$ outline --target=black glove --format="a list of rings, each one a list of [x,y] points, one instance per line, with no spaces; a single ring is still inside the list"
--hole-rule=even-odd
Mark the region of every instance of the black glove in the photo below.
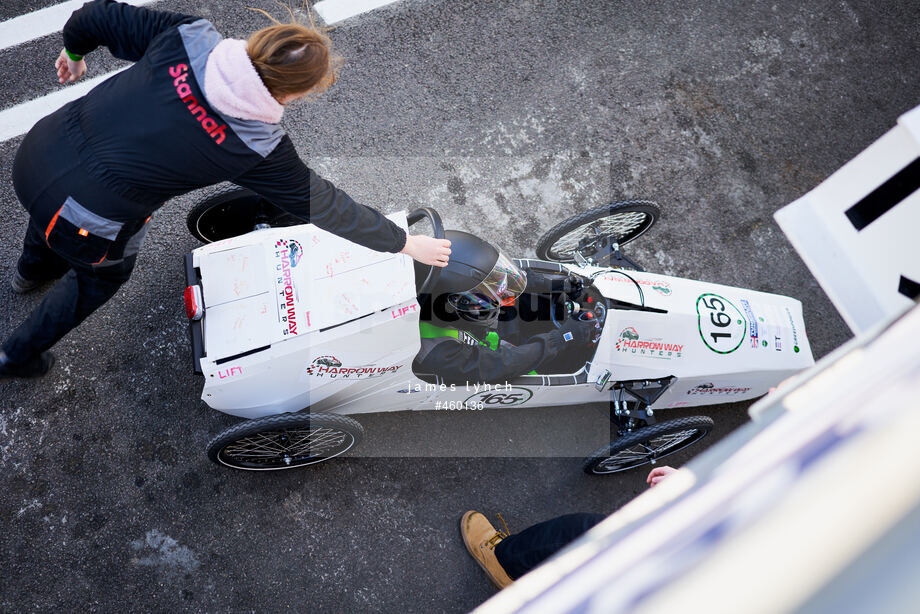
[[[524,292],[534,294],[548,294],[552,292],[552,288],[553,280],[548,276],[533,270],[527,269],[526,272],[526,284]]]
[[[571,300],[575,300],[582,292],[584,285],[582,279],[578,276],[573,274],[563,277],[559,274],[545,274],[530,270],[527,270],[527,281],[525,292],[533,294],[549,294],[563,298],[566,296]]]
[[[563,339],[566,343],[572,343],[581,346],[593,344],[596,333],[596,321],[592,319],[584,321],[571,317],[560,327],[559,331],[562,335]]]
[[[570,300],[577,300],[584,288],[584,282],[582,277],[570,273],[567,278],[563,282],[563,292],[568,296]]]

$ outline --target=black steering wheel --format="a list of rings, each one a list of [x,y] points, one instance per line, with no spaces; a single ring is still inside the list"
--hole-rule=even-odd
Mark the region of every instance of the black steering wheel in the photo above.
[[[606,319],[607,311],[606,306],[599,302],[595,305],[593,309],[581,310],[574,314],[570,312],[569,306],[573,305],[574,301],[566,300],[564,294],[562,294],[559,301],[552,303],[550,311],[550,319],[552,323],[557,329],[562,327],[565,322],[570,318],[586,322],[594,322],[596,330],[592,343],[596,344],[599,340]],[[557,317],[557,309],[562,312],[562,318]],[[584,304],[578,304],[578,308],[584,308]]]
[[[426,217],[431,224],[434,237],[438,239],[444,239],[446,236],[440,215],[433,208],[427,207],[422,207],[410,212],[407,217],[408,226],[411,226]],[[441,274],[442,267],[431,265],[428,273],[424,281],[417,290],[417,294],[430,294],[432,289],[436,286]]]
[[[555,296],[555,300],[551,300],[549,315],[551,323],[557,328],[561,328],[565,321],[569,318],[569,314],[565,304],[566,299],[564,294]],[[562,316],[561,318],[557,316],[557,310],[562,312]]]
[[[570,313],[568,303],[572,302],[565,299],[565,295],[559,295],[559,299],[551,305],[550,314],[550,319],[553,325],[557,328],[561,328],[566,321],[570,318],[574,318],[581,321],[598,321],[603,323],[603,319],[597,316],[594,311],[580,311],[576,314]],[[557,310],[561,311],[563,315],[560,319],[557,315]]]

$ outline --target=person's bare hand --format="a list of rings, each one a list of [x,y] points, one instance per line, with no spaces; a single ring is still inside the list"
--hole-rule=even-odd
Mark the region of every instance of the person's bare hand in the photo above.
[[[662,467],[657,467],[650,472],[647,478],[647,482],[651,488],[653,487],[663,480],[669,475],[677,471],[678,470],[667,465]]]
[[[87,70],[85,61],[81,59],[80,61],[74,61],[69,57],[63,48],[55,63],[59,83],[71,82],[75,82],[84,76]]]
[[[446,266],[449,260],[451,241],[444,239],[438,239],[422,235],[407,235],[406,246],[399,252],[409,255],[414,259],[424,264],[442,267]]]

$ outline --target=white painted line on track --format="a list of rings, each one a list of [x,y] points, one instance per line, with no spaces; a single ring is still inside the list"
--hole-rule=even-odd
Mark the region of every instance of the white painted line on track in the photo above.
[[[83,6],[87,0],[69,0],[59,4],[14,18],[0,23],[0,50],[20,44],[61,30],[73,12]],[[125,3],[138,6],[154,3],[159,0],[120,0]]]
[[[329,25],[349,18],[381,7],[395,2],[398,0],[322,0],[313,5],[313,9],[317,12],[326,24]]]
[[[118,70],[64,87],[58,91],[4,110],[0,112],[0,142],[25,134],[42,118],[87,93],[98,84],[124,69]],[[68,0],[59,4],[8,20],[0,24],[0,50],[20,44],[61,30],[73,11],[79,9],[88,0]],[[398,0],[320,0],[313,7],[326,24],[333,24],[349,18],[394,3]],[[140,6],[154,3],[159,0],[121,0],[131,5]],[[49,75],[53,77],[53,70],[49,67]]]
[[[57,110],[69,102],[83,96],[96,86],[110,77],[127,68],[127,67],[87,80],[83,80],[71,85],[61,86],[61,90],[52,93],[7,109],[0,112],[0,143],[26,133],[42,118]],[[52,65],[49,69],[49,78],[56,78]]]

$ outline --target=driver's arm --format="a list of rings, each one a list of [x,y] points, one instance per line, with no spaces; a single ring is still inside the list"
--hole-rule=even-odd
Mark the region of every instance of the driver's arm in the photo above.
[[[533,336],[520,346],[502,342],[495,351],[481,345],[468,345],[452,337],[423,338],[421,349],[415,360],[415,368],[421,373],[435,373],[449,384],[482,383],[502,383],[524,374],[555,358],[571,344],[575,346],[590,344],[595,331],[595,323],[570,319],[559,329]]]
[[[525,268],[527,283],[524,292],[532,294],[555,295],[565,294],[574,298],[580,294],[584,284],[582,280],[576,275],[569,273],[552,273],[543,271],[539,271],[529,268]]]
[[[416,359],[416,369],[422,373],[434,373],[440,377],[448,384],[503,383],[532,370],[545,360],[556,356],[563,348],[565,343],[560,332],[555,330],[532,337],[524,344],[518,346],[502,343],[496,351],[482,346],[468,345],[451,338],[423,339],[421,351]]]

